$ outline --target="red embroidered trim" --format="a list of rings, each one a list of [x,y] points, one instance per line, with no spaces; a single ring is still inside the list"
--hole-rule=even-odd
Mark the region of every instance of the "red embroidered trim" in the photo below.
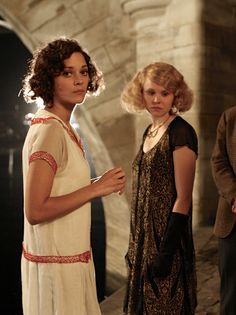
[[[39,159],[44,160],[50,165],[54,173],[55,174],[57,170],[57,164],[55,160],[52,155],[44,151],[36,151],[38,152],[34,152],[29,158],[29,163],[33,162],[34,161]]]
[[[31,121],[31,125],[43,123],[45,123],[49,120],[53,120],[51,119],[57,120],[68,133],[72,140],[79,146],[82,151],[84,158],[85,156],[85,151],[83,146],[82,141],[80,138],[78,141],[78,139],[70,129],[62,123],[62,121],[52,116],[48,116],[50,117],[43,118],[39,117],[37,118],[33,118]]]
[[[56,120],[60,122],[56,117],[51,116],[44,118],[39,118],[41,117],[37,118],[33,118],[31,121],[31,125],[36,124],[42,123],[46,123],[48,120],[52,120],[52,119]]]
[[[44,256],[34,255],[30,253],[26,252],[23,245],[23,256],[29,261],[39,263],[57,263],[61,264],[68,263],[78,263],[76,262],[88,263],[91,258],[91,252],[89,251],[76,255],[70,256]]]

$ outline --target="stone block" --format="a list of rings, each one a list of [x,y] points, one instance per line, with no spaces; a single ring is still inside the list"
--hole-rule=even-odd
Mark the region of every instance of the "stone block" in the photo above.
[[[98,97],[94,97],[92,96],[87,98],[86,101],[86,108],[90,110],[92,108],[99,106],[104,103],[110,102],[110,100],[112,100],[119,99],[122,91],[127,81],[134,73],[133,69],[135,68],[135,65],[133,61],[132,61],[125,63],[122,68],[122,66],[114,70],[107,73],[104,72],[105,88],[105,89]],[[116,101],[119,103],[120,105],[120,101]]]
[[[130,150],[132,147],[132,143],[134,146],[134,139],[136,131],[134,128],[134,120],[132,116],[130,115],[123,115],[123,117],[118,118],[114,118],[111,120],[109,120],[98,126],[98,129],[101,136],[108,149],[110,150],[113,148],[117,148],[117,147],[129,144],[130,146]]]
[[[103,46],[92,51],[91,56],[94,60],[99,68],[103,73],[104,74],[111,72],[114,70],[114,66],[105,47]]]
[[[23,9],[19,11],[18,12],[18,7],[15,7],[16,13],[16,14],[28,30],[32,32],[40,27],[44,24],[52,20],[52,19],[56,19],[64,12],[69,8],[74,1],[75,0],[62,1],[64,0],[52,0],[50,1],[44,1],[42,5],[41,1],[35,2],[35,4],[30,6],[30,2],[26,7],[26,5],[22,6],[22,5],[18,6]]]
[[[84,0],[74,4],[72,8],[76,15],[80,20],[84,28],[87,28],[105,19],[109,14],[109,3],[103,0]]]
[[[153,36],[142,36],[137,43],[137,47],[138,55],[139,53],[141,59],[147,63],[153,62],[153,60],[155,60],[159,59],[158,56],[161,52],[172,51],[173,47],[174,49],[173,42],[173,36],[171,36],[170,32],[166,30],[161,33],[157,33],[155,37],[155,41]],[[147,47],[152,47],[151,49],[147,49]]]
[[[44,24],[39,28],[33,32],[34,35],[38,42],[44,42],[46,38],[46,40],[50,40],[56,37],[62,36],[66,36],[73,37],[75,30],[78,31],[82,30],[82,26],[79,21],[76,17],[71,10],[66,10],[63,14],[59,15],[56,19],[52,19],[50,22]]]
[[[201,1],[197,0],[173,0],[167,8],[166,13],[165,20],[168,21],[169,27],[178,27],[179,25],[190,24],[197,22],[201,20],[202,5],[203,5]]]
[[[134,54],[135,54],[135,50],[136,46],[134,41],[127,40],[115,39],[110,42],[106,45],[106,49],[107,53],[108,54],[111,61],[115,68],[120,67],[118,66],[125,64],[126,60],[131,60]]]
[[[109,30],[107,27],[106,21],[102,20],[81,32],[81,31],[77,30],[79,31],[75,34],[75,39],[76,39],[80,42],[81,42],[82,46],[86,48],[90,53],[94,50],[100,48],[100,47],[105,45],[111,40]]]
[[[202,26],[200,22],[194,22],[196,23],[192,23],[181,25],[176,29],[176,33],[174,37],[174,46],[177,47],[182,47],[182,46],[198,44],[200,43],[201,39]]]
[[[114,120],[117,120],[121,118],[125,114],[120,105],[120,101],[119,97],[114,99],[109,100],[106,102],[102,102],[96,106],[92,107],[90,111],[92,117],[97,127],[103,126],[107,124],[111,124]]]

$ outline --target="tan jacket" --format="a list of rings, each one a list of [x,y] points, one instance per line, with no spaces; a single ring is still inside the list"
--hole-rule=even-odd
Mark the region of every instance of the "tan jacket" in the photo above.
[[[223,238],[228,236],[234,227],[236,220],[236,214],[232,213],[231,204],[234,197],[236,197],[236,105],[223,112],[218,124],[216,141],[211,160],[212,172],[219,195],[218,207],[216,217],[214,229],[214,234],[218,237]]]

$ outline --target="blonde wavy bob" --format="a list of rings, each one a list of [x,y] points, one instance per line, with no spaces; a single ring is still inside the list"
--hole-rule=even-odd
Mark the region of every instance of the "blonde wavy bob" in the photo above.
[[[179,112],[184,112],[190,109],[193,102],[193,94],[191,90],[186,83],[183,76],[175,67],[170,64],[165,63],[161,62],[157,62],[145,66],[142,70],[138,71],[124,89],[121,95],[121,106],[129,112],[134,113],[140,112],[146,109],[145,105],[143,101],[143,89],[144,83],[147,78],[151,80],[152,82],[162,86],[169,92],[174,94],[174,98],[173,105],[171,110],[171,114]]]

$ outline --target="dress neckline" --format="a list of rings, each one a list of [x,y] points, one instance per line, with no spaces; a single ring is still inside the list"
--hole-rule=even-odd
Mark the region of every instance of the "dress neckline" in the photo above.
[[[145,136],[144,140],[142,144],[142,151],[143,155],[146,155],[156,148],[156,147],[162,140],[166,134],[172,124],[176,119],[176,118],[180,116],[176,115],[167,127],[166,129],[160,138],[154,146],[147,151],[145,152],[143,149],[143,145],[145,140],[147,136],[147,130],[148,130],[150,126],[149,125],[146,131],[144,136]]]
[[[40,108],[35,114],[31,121],[31,124],[45,123],[46,121],[54,119],[55,120],[59,122],[64,129],[68,134],[72,140],[73,141],[78,145],[82,152],[84,157],[85,157],[85,151],[82,142],[81,138],[78,136],[73,127],[69,128],[65,122],[58,116],[55,114],[50,112],[43,108]]]

